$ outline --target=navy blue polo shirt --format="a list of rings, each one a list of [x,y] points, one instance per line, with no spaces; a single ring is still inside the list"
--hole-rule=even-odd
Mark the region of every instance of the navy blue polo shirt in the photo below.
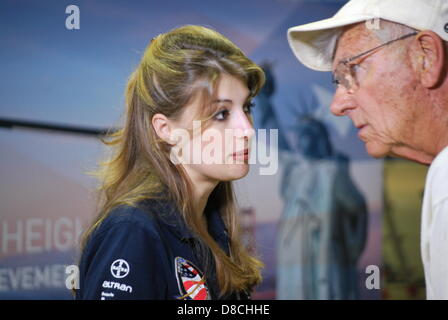
[[[122,205],[113,209],[96,230],[91,235],[82,254],[80,262],[80,287],[76,292],[76,299],[181,299],[218,299],[219,288],[212,269],[203,282],[204,265],[197,253],[197,239],[188,228],[173,202],[160,199],[152,199],[139,202],[137,207]],[[229,240],[223,220],[217,210],[205,209],[209,232],[225,252],[229,255]],[[239,292],[219,299],[249,299],[247,292]]]

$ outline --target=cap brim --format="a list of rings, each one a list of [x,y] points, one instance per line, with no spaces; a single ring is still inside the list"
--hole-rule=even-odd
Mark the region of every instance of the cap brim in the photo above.
[[[332,60],[336,44],[341,31],[344,26],[369,20],[375,17],[368,15],[353,15],[349,17],[335,17],[299,26],[289,28],[287,34],[289,44],[293,52],[300,62],[309,68],[319,71],[332,71]]]

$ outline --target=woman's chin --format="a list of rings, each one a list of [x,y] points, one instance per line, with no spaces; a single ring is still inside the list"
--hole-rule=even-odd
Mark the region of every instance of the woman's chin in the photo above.
[[[245,177],[249,172],[249,165],[244,163],[245,164],[236,164],[226,165],[225,168],[225,172],[223,172],[223,176],[222,181],[231,181],[241,179]]]

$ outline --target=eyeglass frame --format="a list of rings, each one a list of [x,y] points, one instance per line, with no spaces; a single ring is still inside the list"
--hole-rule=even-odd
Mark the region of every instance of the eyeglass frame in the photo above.
[[[349,68],[349,75],[353,80],[353,84],[355,82],[357,86],[360,85],[356,83],[356,77],[352,75],[352,67],[360,64],[361,63],[349,65],[349,63],[363,56],[372,52],[388,45],[397,41],[405,39],[409,37],[414,36],[418,34],[418,32],[413,32],[408,34],[407,34],[392,40],[390,40],[384,43],[373,48],[356,55],[342,60],[338,62],[338,67],[341,63],[342,64]],[[352,85],[348,85],[348,86],[342,84],[340,79],[337,79],[335,74],[337,68],[335,68],[335,72],[332,73],[332,83],[338,86],[341,85],[345,87],[347,91],[350,91]]]

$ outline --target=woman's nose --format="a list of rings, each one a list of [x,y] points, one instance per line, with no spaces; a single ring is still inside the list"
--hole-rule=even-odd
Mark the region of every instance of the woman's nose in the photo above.
[[[253,136],[255,132],[250,114],[247,114],[243,112],[239,117],[238,121],[239,123],[237,127],[241,133],[240,135],[245,138],[249,139]]]

